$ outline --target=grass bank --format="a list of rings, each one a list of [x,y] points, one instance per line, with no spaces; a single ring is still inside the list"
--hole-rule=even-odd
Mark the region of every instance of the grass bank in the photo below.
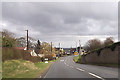
[[[74,56],[74,62],[79,63],[81,62],[81,56]]]
[[[40,76],[40,74],[41,74],[47,69],[48,69],[51,64],[52,61],[48,63],[41,62],[35,63],[29,61],[21,60],[9,60],[2,63],[3,70],[2,68],[3,71],[2,74],[3,79],[4,78],[36,78]]]
[[[2,64],[1,66],[2,63],[0,61],[0,79],[2,79]]]

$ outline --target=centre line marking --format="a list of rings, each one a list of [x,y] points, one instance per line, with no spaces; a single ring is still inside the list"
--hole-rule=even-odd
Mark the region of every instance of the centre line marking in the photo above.
[[[85,70],[78,68],[75,69],[82,71],[86,71]]]
[[[102,80],[106,80],[101,77],[89,72],[89,74],[93,76]]]

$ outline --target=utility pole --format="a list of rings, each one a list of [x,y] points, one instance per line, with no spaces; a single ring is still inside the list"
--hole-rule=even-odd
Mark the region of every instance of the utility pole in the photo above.
[[[28,30],[24,30],[27,31],[27,50],[29,50],[29,46],[28,37]]]
[[[76,43],[76,53],[77,51],[77,41]]]
[[[79,39],[79,45],[80,47],[79,52],[79,56],[81,53],[81,46],[80,41]]]
[[[51,55],[52,53],[52,41],[51,43]]]
[[[59,57],[60,55],[60,42],[59,44]]]

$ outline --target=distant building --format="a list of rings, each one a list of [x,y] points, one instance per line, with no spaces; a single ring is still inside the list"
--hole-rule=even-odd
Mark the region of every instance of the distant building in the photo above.
[[[29,48],[28,52],[32,55],[30,56],[37,56],[37,54],[36,54],[34,49],[30,48]],[[27,50],[27,47],[15,47],[15,49],[22,50]],[[38,54],[39,57],[44,57],[44,54]]]
[[[63,48],[63,49],[65,53],[65,54],[70,55],[71,53],[71,48]]]
[[[21,50],[25,50],[26,47],[15,47],[15,49]]]

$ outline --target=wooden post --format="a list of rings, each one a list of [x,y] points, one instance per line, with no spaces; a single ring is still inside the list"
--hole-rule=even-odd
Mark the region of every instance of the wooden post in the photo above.
[[[27,32],[27,50],[29,50],[29,46],[28,37],[28,30],[26,30]]]

